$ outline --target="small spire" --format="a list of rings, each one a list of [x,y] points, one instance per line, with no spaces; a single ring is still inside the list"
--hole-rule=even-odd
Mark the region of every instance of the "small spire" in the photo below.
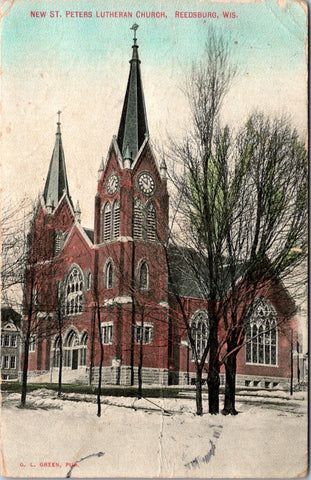
[[[77,202],[75,210],[75,215],[78,222],[81,223],[81,209],[79,204],[79,200],[77,200]]]
[[[60,116],[61,112],[60,109],[57,113],[58,117],[57,125],[56,138],[46,181],[43,195],[46,206],[54,208],[56,207],[64,192],[65,191],[71,203],[66,172],[65,158],[62,144],[62,140],[60,126]]]
[[[104,158],[102,155],[100,166],[98,170],[100,172],[104,170]]]
[[[160,174],[163,180],[166,180],[167,178],[167,168],[164,156],[162,159],[162,161],[160,165]]]
[[[124,156],[124,168],[129,169],[131,168],[132,160],[131,152],[130,151],[129,144],[127,144],[126,149]]]
[[[58,116],[57,129],[56,135],[61,135],[60,124],[61,126],[60,117],[60,116],[62,112],[59,110],[57,113]]]
[[[102,157],[101,160],[100,166],[98,170],[98,182],[100,181],[101,175],[104,169],[104,157]]]
[[[46,209],[48,214],[51,214],[53,211],[53,204],[50,193],[49,195],[46,203]]]

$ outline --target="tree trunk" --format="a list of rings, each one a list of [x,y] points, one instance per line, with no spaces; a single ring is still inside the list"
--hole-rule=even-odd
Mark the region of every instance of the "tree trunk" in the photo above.
[[[100,417],[101,415],[101,395],[102,375],[102,370],[103,364],[104,352],[102,340],[101,324],[100,317],[100,309],[98,301],[97,303],[97,307],[98,327],[99,334],[100,350],[100,355],[99,376],[98,382],[97,403],[97,416]]]
[[[207,382],[208,384],[208,392],[209,414],[219,414],[219,390],[220,380],[219,376],[218,339],[218,329],[216,325],[211,327],[209,340],[210,342],[210,351]]]
[[[196,414],[201,416],[203,415],[202,396],[202,370],[200,366],[198,365],[197,364],[196,379]]]
[[[63,357],[63,351],[62,336],[60,332],[59,339],[60,339],[59,344],[59,363],[58,382],[58,397],[60,397],[62,392],[62,375]]]
[[[144,313],[142,310],[141,317],[141,323],[140,327],[141,327],[140,347],[139,363],[138,370],[138,398],[142,398],[142,376],[143,356],[143,346],[144,326]]]
[[[131,283],[132,295],[131,293],[132,301],[132,306],[131,329],[131,351],[130,353],[131,371],[130,383],[132,387],[133,386],[135,377],[134,376],[134,368],[135,346],[134,340],[135,328],[135,274],[135,242],[132,242],[132,247],[131,270],[132,278]]]
[[[134,342],[135,324],[132,317],[131,334],[131,343],[130,362],[131,371],[130,380],[130,385],[133,386],[135,377],[134,376]],[[134,304],[133,302],[132,309],[133,311],[134,305]],[[134,316],[133,312],[132,315],[133,316]]]
[[[33,286],[34,282],[33,277],[31,277],[30,294],[30,298],[28,310],[27,327],[25,340],[24,353],[24,359],[22,377],[22,385],[21,402],[21,406],[24,407],[26,403],[27,387],[28,366],[29,354],[29,348],[31,333],[32,320],[33,312]]]
[[[142,344],[140,347],[140,359],[138,369],[138,398],[141,398],[142,396]]]
[[[225,415],[231,414],[229,415],[237,415],[238,413],[235,407],[235,393],[236,371],[236,354],[234,353],[229,355],[226,361],[225,366],[226,377],[225,384],[225,393],[224,408],[221,413]]]
[[[218,372],[214,370],[213,372],[209,372],[208,377],[208,393],[209,413],[212,414],[218,414],[219,412],[219,386],[220,382],[219,378],[219,374]]]
[[[91,325],[91,343],[90,360],[89,379],[89,385],[93,384],[92,383],[93,372],[94,362],[94,350],[95,336],[95,332],[96,312],[94,308],[93,308],[92,312]]]
[[[22,383],[21,402],[21,406],[24,407],[26,403],[27,387],[28,364],[29,352],[30,331],[27,329],[25,342],[24,351],[23,367],[22,378]]]

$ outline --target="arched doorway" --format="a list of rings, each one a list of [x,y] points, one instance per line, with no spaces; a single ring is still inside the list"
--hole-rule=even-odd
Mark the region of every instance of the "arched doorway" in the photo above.
[[[66,338],[64,346],[64,366],[66,367],[70,367],[74,370],[78,368],[79,356],[79,340],[78,335],[74,330],[70,330]]]

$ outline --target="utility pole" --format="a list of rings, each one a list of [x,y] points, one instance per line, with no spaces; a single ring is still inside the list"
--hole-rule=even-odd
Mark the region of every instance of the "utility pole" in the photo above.
[[[190,383],[189,367],[189,361],[190,351],[190,347],[191,346],[187,345],[187,385],[191,384]]]
[[[293,395],[293,330],[291,327],[291,335],[290,352],[290,395]]]
[[[299,386],[300,380],[300,369],[299,354],[300,344],[299,346],[299,342],[297,339],[297,382]]]

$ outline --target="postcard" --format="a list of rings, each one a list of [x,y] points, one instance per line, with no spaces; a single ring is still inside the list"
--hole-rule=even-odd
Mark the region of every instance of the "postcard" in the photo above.
[[[308,475],[307,206],[308,201],[307,108],[307,2],[288,0],[236,1],[182,0],[2,0],[1,10],[2,196],[2,268],[1,351],[2,397],[1,422],[1,472],[4,477],[53,478],[155,477],[180,478],[290,478]]]

